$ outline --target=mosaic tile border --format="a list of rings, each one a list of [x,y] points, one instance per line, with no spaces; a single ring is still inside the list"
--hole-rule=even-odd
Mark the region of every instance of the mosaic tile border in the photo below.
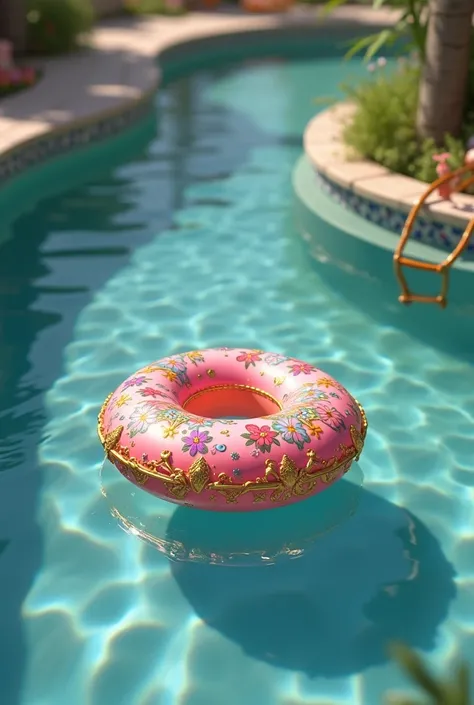
[[[123,106],[112,113],[103,114],[85,121],[75,121],[64,127],[59,128],[25,142],[4,153],[0,158],[0,186],[28,169],[61,155],[111,137],[132,126],[151,111],[157,86],[134,102]]]
[[[315,169],[316,179],[322,190],[344,208],[356,213],[363,218],[390,231],[400,235],[408,213],[379,203],[374,202],[347,189],[337,184]],[[463,232],[463,228],[425,218],[419,216],[412,231],[412,238],[421,243],[436,247],[450,253],[456,246]],[[474,241],[466,247],[469,253],[474,257]]]

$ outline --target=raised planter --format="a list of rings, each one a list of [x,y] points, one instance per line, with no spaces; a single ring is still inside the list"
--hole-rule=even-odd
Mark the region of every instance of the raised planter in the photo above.
[[[401,233],[407,215],[416,201],[427,189],[427,184],[408,177],[396,174],[373,162],[352,158],[343,144],[341,135],[344,124],[350,117],[353,109],[350,104],[341,103],[317,115],[307,126],[304,136],[304,148],[321,188],[341,205],[368,220],[397,234]],[[474,215],[474,197],[463,194],[456,194],[451,202],[443,201],[436,194],[429,198],[412,231],[412,239],[451,252],[457,243],[467,223]],[[468,252],[474,253],[474,242],[468,246]]]

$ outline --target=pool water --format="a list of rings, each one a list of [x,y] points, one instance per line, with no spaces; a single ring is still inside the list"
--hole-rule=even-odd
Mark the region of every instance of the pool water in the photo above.
[[[460,656],[474,661],[474,630],[471,605],[474,598],[473,464],[474,367],[465,348],[451,355],[403,329],[380,321],[380,300],[358,302],[359,277],[349,268],[315,260],[293,223],[291,171],[301,152],[301,132],[315,110],[314,96],[337,95],[337,84],[365,71],[358,63],[323,57],[222,63],[174,75],[157,95],[155,133],[91,172],[87,183],[39,201],[12,223],[12,237],[1,244],[0,268],[2,384],[1,406],[0,587],[0,702],[5,705],[291,705],[303,703],[379,703],[386,688],[409,688],[398,668],[387,658],[386,643],[399,638],[428,655],[434,667],[447,668]],[[96,436],[96,416],[104,397],[135,369],[169,353],[220,345],[251,347],[282,352],[317,364],[345,384],[366,408],[370,429],[360,466],[318,499],[248,519],[205,516],[142,496],[105,463]]]

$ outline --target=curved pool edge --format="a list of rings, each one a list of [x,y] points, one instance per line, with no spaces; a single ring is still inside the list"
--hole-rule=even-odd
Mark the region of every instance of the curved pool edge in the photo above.
[[[354,105],[347,101],[341,101],[314,116],[306,126],[303,139],[305,153],[325,191],[348,210],[363,217],[366,221],[380,225],[400,235],[409,212],[428,188],[429,184],[392,171],[370,160],[356,157],[349,152],[343,140],[343,129],[354,113]],[[472,216],[474,208],[474,196],[458,192],[452,202],[434,196],[429,199],[416,219],[411,236],[412,240],[449,252],[454,250]],[[474,245],[470,244],[467,248],[472,256]]]
[[[43,70],[43,79],[29,90],[3,100],[0,112],[0,184],[7,182],[29,169],[52,158],[112,136],[133,125],[149,111],[160,82],[161,74],[156,61],[174,58],[195,49],[201,52],[220,43],[226,46],[245,37],[247,47],[259,44],[267,37],[274,41],[275,36],[309,34],[315,37],[331,28],[338,32],[359,26],[384,27],[395,19],[392,11],[367,12],[367,8],[342,8],[331,17],[322,19],[314,12],[304,10],[273,16],[215,13],[192,13],[180,18],[154,17],[138,20],[118,20],[101,23],[94,32],[91,48],[63,57],[35,61]]]
[[[398,241],[396,234],[377,225],[340,205],[321,188],[313,167],[306,155],[302,155],[295,166],[292,177],[297,225],[298,230],[310,245],[313,256],[321,261],[329,261],[338,266],[348,268],[355,274],[380,280],[390,279],[387,284],[393,292],[394,305],[398,305],[397,298],[398,289],[393,268],[393,254]],[[453,267],[453,275],[450,282],[449,311],[453,312],[453,306],[459,311],[472,313],[474,302],[474,287],[472,286],[474,270],[474,261],[457,261]],[[407,247],[407,255],[432,262],[439,262],[439,249],[417,242],[411,242]],[[411,279],[417,289],[426,290],[428,280],[423,272],[413,271]],[[438,283],[435,277],[434,286]]]

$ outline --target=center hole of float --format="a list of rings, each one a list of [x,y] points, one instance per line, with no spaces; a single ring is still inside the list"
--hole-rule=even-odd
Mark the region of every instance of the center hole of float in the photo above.
[[[182,405],[185,410],[192,414],[209,418],[234,419],[250,419],[274,414],[280,411],[282,406],[276,399],[266,392],[255,388],[240,387],[236,385],[222,385],[222,386],[200,391],[190,396]]]

